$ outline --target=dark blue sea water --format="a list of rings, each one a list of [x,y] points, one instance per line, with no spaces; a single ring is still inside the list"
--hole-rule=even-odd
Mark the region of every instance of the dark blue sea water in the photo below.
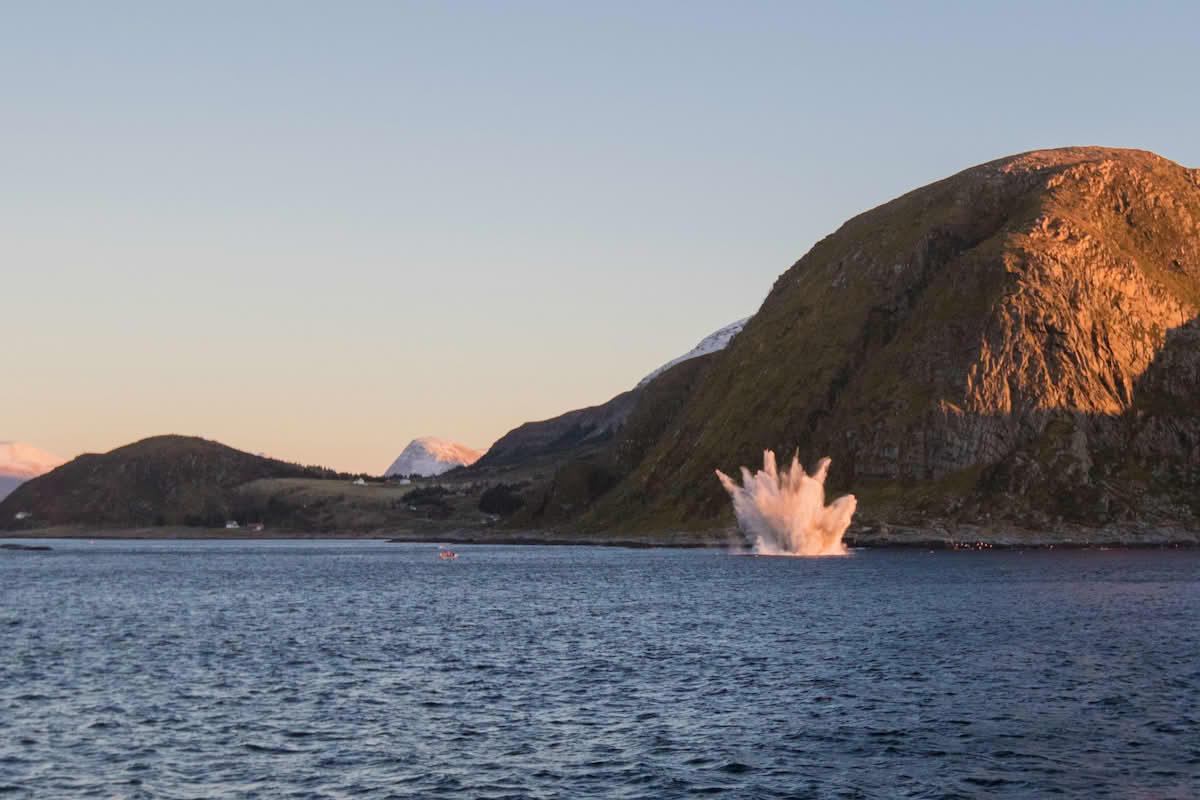
[[[1200,792],[1200,552],[859,552],[849,557],[816,559],[738,557],[710,551],[463,546],[458,561],[440,562],[437,546],[354,542],[51,542],[53,552],[0,552],[0,798],[251,798],[668,798],[717,793],[732,797],[892,798],[1029,797],[1196,798]]]

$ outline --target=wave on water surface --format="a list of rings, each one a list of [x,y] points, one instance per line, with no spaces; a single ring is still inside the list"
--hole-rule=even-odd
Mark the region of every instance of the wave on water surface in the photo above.
[[[698,549],[465,546],[457,568],[439,568],[436,544],[322,541],[88,543],[61,539],[47,558],[0,557],[0,798],[155,798],[611,798],[674,800],[713,793],[740,798],[1029,798],[1196,797],[1200,690],[1194,654],[1199,651],[1200,555],[1194,552],[992,553],[980,558],[879,550],[836,561],[740,559]]]

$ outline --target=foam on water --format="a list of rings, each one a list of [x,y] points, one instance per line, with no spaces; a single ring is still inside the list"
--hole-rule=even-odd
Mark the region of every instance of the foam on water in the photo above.
[[[742,467],[742,487],[718,469],[716,474],[731,497],[739,526],[759,554],[813,556],[847,554],[842,539],[856,508],[856,497],[846,495],[825,506],[824,483],[830,462],[830,458],[822,458],[811,477],[803,470],[796,453],[789,469],[782,474],[778,473],[774,451],[764,450],[764,468],[752,475],[747,467]]]

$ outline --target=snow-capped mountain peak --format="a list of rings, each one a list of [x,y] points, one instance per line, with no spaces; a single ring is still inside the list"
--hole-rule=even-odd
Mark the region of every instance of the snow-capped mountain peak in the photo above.
[[[50,471],[63,464],[65,460],[26,443],[11,441],[0,441],[0,475],[25,479],[33,478]]]
[[[706,337],[693,349],[661,366],[646,376],[638,383],[636,388],[640,388],[671,367],[679,363],[710,353],[724,349],[729,343],[743,328],[750,318],[747,317],[722,328]]]
[[[484,452],[471,449],[465,446],[439,437],[427,436],[412,440],[386,471],[384,476],[405,475],[436,476],[458,466],[466,466],[472,464],[482,456]]]
[[[11,441],[0,441],[0,501],[25,481],[50,471],[64,463],[65,460],[26,443]]]

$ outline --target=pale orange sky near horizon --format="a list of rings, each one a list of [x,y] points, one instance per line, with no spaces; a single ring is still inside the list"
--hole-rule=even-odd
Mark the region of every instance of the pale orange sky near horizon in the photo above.
[[[324,7],[224,2],[185,5],[130,1],[99,5],[48,1],[10,7],[0,34],[0,170],[0,257],[8,336],[0,363],[0,438],[25,442],[66,458],[168,433],[203,436],[249,452],[349,471],[382,472],[412,438],[434,434],[481,450],[521,423],[604,402],[722,326],[753,313],[778,277],[815,242],[855,214],[977,163],[1030,149],[1091,144],[1149,149],[1188,166],[1200,166],[1200,111],[1191,102],[1200,6],[1155,2],[1082,15],[1072,3],[1016,3],[990,8],[951,3],[810,7],[801,4],[357,2]]]

